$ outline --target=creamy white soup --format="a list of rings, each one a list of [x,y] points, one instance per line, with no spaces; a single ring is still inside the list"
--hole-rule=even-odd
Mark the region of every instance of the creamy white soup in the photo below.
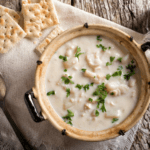
[[[74,127],[84,130],[93,131],[97,131],[107,129],[112,127],[122,122],[133,110],[138,100],[139,87],[140,77],[138,68],[135,61],[128,51],[124,47],[112,40],[108,38],[101,36],[92,35],[90,36],[84,36],[78,37],[69,41],[59,48],[52,58],[48,66],[46,77],[46,88],[47,96],[51,104],[58,115],[68,124]]]

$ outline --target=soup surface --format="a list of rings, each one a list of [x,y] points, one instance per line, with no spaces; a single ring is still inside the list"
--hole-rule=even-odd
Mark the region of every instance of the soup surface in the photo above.
[[[77,128],[84,130],[93,131],[97,131],[107,129],[112,127],[122,122],[133,110],[138,100],[140,74],[135,61],[130,54],[125,48],[109,38],[93,35],[90,36],[83,36],[73,39],[69,41],[59,48],[52,58],[48,66],[45,83],[46,85],[47,96],[51,104],[58,115],[67,123]]]

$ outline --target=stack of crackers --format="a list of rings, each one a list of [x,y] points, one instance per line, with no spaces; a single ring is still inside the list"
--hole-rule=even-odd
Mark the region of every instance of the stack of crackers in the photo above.
[[[55,7],[52,1],[53,0],[42,0],[38,3],[33,3],[32,4],[30,0],[22,0],[22,12],[24,19],[24,26],[23,30],[18,23],[20,18],[19,14],[13,10],[7,8],[2,6],[0,6],[0,53],[5,53],[10,49],[23,38],[25,37],[32,38],[39,38],[42,34],[42,30],[55,25],[59,24],[59,21]],[[60,27],[56,27],[48,36],[36,49],[39,53],[42,53],[53,39],[63,31]]]

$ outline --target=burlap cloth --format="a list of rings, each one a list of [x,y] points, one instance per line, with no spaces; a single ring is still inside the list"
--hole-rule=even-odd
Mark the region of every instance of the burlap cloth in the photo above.
[[[51,125],[48,121],[44,121],[40,123],[35,123],[31,118],[24,101],[24,93],[30,89],[34,86],[34,76],[36,68],[36,62],[39,58],[34,51],[35,47],[46,37],[53,28],[53,26],[43,32],[43,36],[39,39],[30,40],[25,38],[10,51],[9,53],[0,55],[0,71],[3,75],[7,84],[8,92],[6,98],[7,103],[7,107],[14,120],[24,135],[29,141],[31,145],[33,145],[36,149],[43,150],[126,150],[130,149],[132,143],[134,139],[134,136],[138,128],[138,124],[126,133],[125,136],[120,136],[116,138],[110,140],[99,142],[88,142],[80,141],[64,136]],[[97,23],[112,26],[124,31],[130,35],[134,37],[134,38],[138,43],[142,43],[143,39],[144,39],[145,35],[138,33],[119,25],[104,19],[75,8],[57,1],[54,1],[58,14],[61,23],[60,26],[65,30],[78,25],[82,25],[86,22],[91,23]],[[1,121],[0,132],[2,139],[7,139],[6,137],[8,136],[14,139],[16,138],[11,135],[6,126],[8,123],[1,111],[0,116]],[[12,149],[18,150],[22,149],[20,145],[16,141],[16,144],[13,144]],[[33,42],[36,41],[36,44]]]

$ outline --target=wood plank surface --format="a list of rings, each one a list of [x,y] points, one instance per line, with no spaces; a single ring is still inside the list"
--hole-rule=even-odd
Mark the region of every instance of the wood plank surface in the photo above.
[[[150,4],[150,0],[74,0],[74,6],[83,10],[91,13],[101,17],[112,21],[139,32],[142,33],[146,33],[149,31],[150,27]],[[71,0],[58,0],[60,1],[69,4],[71,4]]]
[[[150,27],[150,0],[74,0],[74,7],[76,7],[83,10],[101,17],[107,19],[124,26],[139,32],[142,33],[146,33],[149,31]],[[149,150],[150,148],[150,107],[149,107],[143,118],[141,122],[141,124],[135,137],[135,140],[132,145],[131,150]],[[21,0],[0,0],[0,4],[5,6],[19,11],[20,9]],[[58,0],[60,1],[67,4],[71,5],[71,0]]]

